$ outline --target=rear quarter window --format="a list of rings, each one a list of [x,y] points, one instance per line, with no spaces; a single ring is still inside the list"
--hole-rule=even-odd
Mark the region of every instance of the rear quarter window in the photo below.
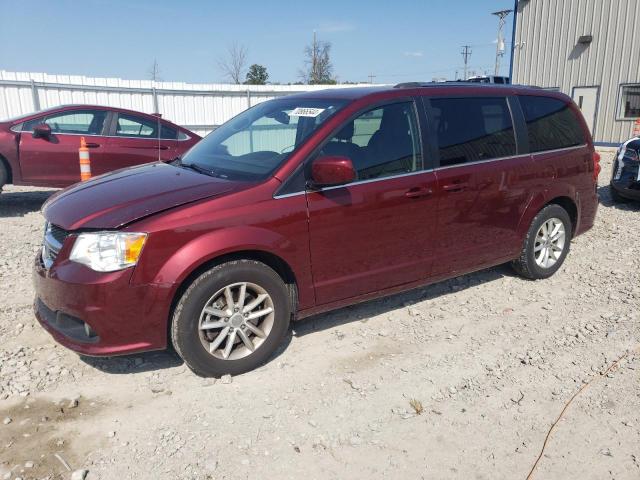
[[[581,145],[585,143],[585,136],[578,119],[567,103],[554,98],[533,96],[520,96],[519,98],[527,126],[530,151],[535,152],[565,148]]]
[[[502,97],[461,97],[459,98],[434,98],[430,99],[431,107],[431,117],[432,127],[436,133],[441,167],[512,156],[516,154],[516,146],[513,123],[506,98]]]

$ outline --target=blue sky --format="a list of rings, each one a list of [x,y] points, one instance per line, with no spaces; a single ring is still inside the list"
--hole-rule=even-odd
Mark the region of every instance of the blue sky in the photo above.
[[[247,46],[249,63],[258,63],[267,66],[271,81],[285,83],[298,81],[298,71],[303,65],[303,50],[316,29],[319,39],[331,42],[335,73],[340,81],[367,81],[369,73],[376,75],[374,81],[389,83],[416,80],[430,80],[434,77],[454,78],[456,70],[462,72],[461,45],[471,45],[470,70],[493,72],[497,18],[490,12],[513,7],[513,0],[401,0],[375,1],[323,0],[314,2],[296,1],[243,1],[91,0],[78,1],[64,0],[0,0],[0,69],[136,79],[146,78],[155,57],[158,62],[162,79],[167,81],[216,82],[225,80],[216,62],[232,42]],[[502,74],[508,73],[512,20],[511,14],[504,29],[508,50],[502,62]]]

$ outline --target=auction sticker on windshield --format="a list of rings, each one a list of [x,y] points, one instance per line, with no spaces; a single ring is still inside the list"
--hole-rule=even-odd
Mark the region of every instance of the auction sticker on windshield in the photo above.
[[[288,116],[307,117],[316,117],[326,109],[322,108],[301,107],[296,107]]]

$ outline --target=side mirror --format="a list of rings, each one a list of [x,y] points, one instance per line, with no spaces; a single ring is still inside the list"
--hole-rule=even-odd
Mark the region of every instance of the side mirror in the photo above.
[[[33,138],[41,138],[48,139],[51,135],[51,127],[47,124],[43,123],[35,126],[33,130],[33,135],[32,133]]]
[[[311,169],[311,176],[314,187],[324,187],[341,185],[349,183],[355,180],[356,176],[356,172],[351,160],[347,157],[343,156],[321,156],[313,161]]]

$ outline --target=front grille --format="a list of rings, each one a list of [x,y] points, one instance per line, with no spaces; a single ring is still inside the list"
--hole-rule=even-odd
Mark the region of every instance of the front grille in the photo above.
[[[45,268],[50,268],[61,249],[65,240],[71,233],[59,227],[47,222],[45,226],[45,232],[42,250],[42,262]]]
[[[59,244],[63,244],[67,236],[71,233],[55,225],[49,223],[50,227],[50,231],[51,235]]]

